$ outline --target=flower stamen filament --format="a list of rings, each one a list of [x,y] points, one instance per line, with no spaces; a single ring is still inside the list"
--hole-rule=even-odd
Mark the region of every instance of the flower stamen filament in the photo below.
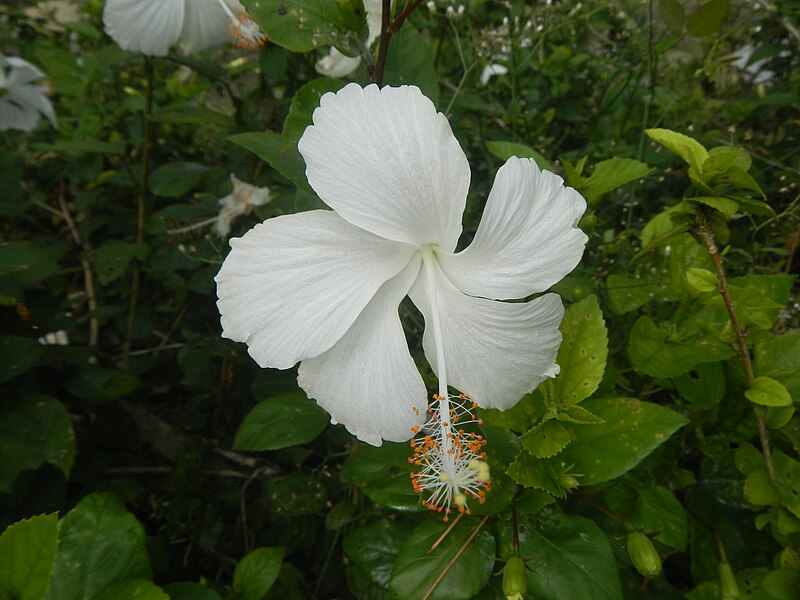
[[[229,26],[232,38],[237,46],[245,48],[256,48],[264,44],[267,38],[254,21],[247,11],[243,11],[239,16],[236,16],[224,0],[217,0],[219,4],[228,17],[230,22]]]

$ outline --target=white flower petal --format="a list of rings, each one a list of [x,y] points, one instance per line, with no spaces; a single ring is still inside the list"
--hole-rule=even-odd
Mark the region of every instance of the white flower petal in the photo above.
[[[558,328],[565,313],[558,294],[548,294],[526,303],[509,303],[464,295],[451,284],[438,268],[434,266],[434,278],[444,351],[448,384],[468,395],[483,408],[508,409],[547,377],[552,377],[559,371],[554,362],[562,336]],[[439,374],[432,323],[430,288],[424,275],[419,276],[409,294],[425,318],[426,325],[423,341],[425,354],[434,371]]]
[[[484,86],[488,84],[492,77],[496,75],[500,76],[508,73],[508,69],[504,65],[498,64],[489,64],[484,67],[481,73],[480,78],[480,83]]]
[[[33,109],[46,116],[53,126],[57,126],[57,118],[53,107],[46,95],[46,90],[43,86],[21,85],[9,91],[5,98],[13,103]]]
[[[24,131],[32,131],[35,127],[39,118],[38,112],[32,107],[28,105],[20,105],[8,101],[7,95],[0,98],[0,130],[13,129]]]
[[[369,48],[376,39],[380,36],[382,25],[382,0],[363,0],[363,4],[365,9],[368,29],[368,37],[365,45]]]
[[[179,45],[181,51],[187,54],[198,52],[231,39],[232,16],[241,14],[244,9],[238,0],[188,0]],[[224,2],[230,12],[226,12],[221,2]]]
[[[491,298],[508,299],[521,298],[546,290],[572,270],[581,259],[587,237],[576,225],[586,207],[586,201],[574,189],[564,186],[561,178],[548,171],[540,171],[533,160],[511,157],[498,172],[474,239],[468,248],[455,255],[443,253],[437,254],[442,270],[455,285],[466,294]]]
[[[314,124],[305,130],[298,147],[306,162],[308,181],[324,202],[351,223],[387,239],[414,244],[436,243],[448,252],[454,249],[461,231],[461,218],[470,181],[469,165],[446,119],[416,87],[382,88],[372,85],[362,88],[356,84],[349,84],[336,93],[325,94],[313,115]]]
[[[223,336],[233,340],[247,342],[250,355],[263,367],[289,368],[301,360],[319,355],[341,338],[381,285],[401,271],[416,250],[412,247],[385,240],[351,225],[331,211],[318,210],[272,218],[256,226],[242,237],[231,240],[232,249],[216,278],[223,332]]]
[[[106,0],[103,15],[105,30],[120,47],[126,50],[141,52],[146,55],[165,56],[171,46],[177,42],[183,26],[185,6],[187,1],[193,2],[197,0]]]
[[[327,77],[336,78],[342,78],[354,72],[359,66],[361,61],[359,57],[349,57],[343,54],[335,48],[331,47],[328,55],[324,56],[316,62],[315,69],[318,73]]]
[[[341,423],[362,441],[378,446],[382,440],[405,441],[413,436],[412,428],[423,424],[426,412],[427,394],[425,386],[409,351],[398,314],[398,305],[407,292],[419,270],[420,259],[418,254],[399,275],[384,283],[350,328],[336,344],[321,355],[301,362],[298,373],[298,384],[330,414],[334,423]]]
[[[42,71],[28,61],[15,56],[5,57],[5,61],[10,68],[8,77],[3,87],[10,88],[40,80],[46,77]]]

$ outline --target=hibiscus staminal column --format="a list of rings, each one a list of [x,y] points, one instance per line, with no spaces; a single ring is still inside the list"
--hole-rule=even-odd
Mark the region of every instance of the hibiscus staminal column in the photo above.
[[[439,301],[434,270],[439,268],[430,245],[426,245],[421,250],[425,275],[428,284],[431,304],[430,321],[434,342],[439,382],[433,405],[428,408],[429,418],[419,437],[410,441],[415,454],[409,461],[422,469],[411,474],[414,489],[419,493],[430,494],[422,503],[429,508],[443,513],[446,521],[453,505],[461,512],[470,512],[467,503],[470,497],[483,504],[486,491],[490,490],[490,473],[483,447],[486,442],[481,435],[463,430],[464,425],[481,423],[471,411],[477,406],[465,393],[454,397],[448,393],[447,370],[441,322],[439,316]]]
[[[230,20],[230,31],[236,45],[245,48],[256,48],[264,44],[266,40],[266,36],[252,18],[247,11],[243,11],[238,17],[229,7],[224,0],[218,0],[218,2]]]

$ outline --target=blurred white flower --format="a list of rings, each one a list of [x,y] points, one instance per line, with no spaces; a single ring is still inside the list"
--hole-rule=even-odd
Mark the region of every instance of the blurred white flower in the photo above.
[[[239,180],[235,175],[231,173],[231,180],[233,184],[233,190],[230,194],[220,199],[219,203],[222,207],[216,220],[214,228],[220,237],[227,237],[230,231],[231,222],[239,216],[249,214],[255,207],[264,205],[270,201],[270,192],[268,188],[257,187]]]
[[[105,30],[123,49],[138,52],[152,56],[165,56],[171,47],[177,44],[181,51],[188,54],[199,51],[233,38],[239,46],[254,47],[263,44],[266,38],[238,0],[106,0],[103,15]]]
[[[28,131],[33,131],[42,113],[56,128],[57,121],[54,109],[46,94],[49,89],[40,81],[45,78],[45,74],[32,64],[18,57],[11,56],[7,57],[0,53],[0,130],[13,129]]]
[[[729,59],[733,59],[732,65],[745,73],[751,79],[753,84],[763,84],[772,82],[775,78],[775,73],[771,70],[763,68],[768,59],[762,59],[751,62],[751,58],[756,49],[752,44],[747,44],[730,55]]]
[[[339,78],[344,77],[354,72],[361,63],[360,57],[348,57],[332,46],[328,55],[318,60],[315,66],[316,71],[325,77]],[[363,0],[366,15],[368,30],[368,36],[364,46],[368,49],[379,36],[381,31],[381,24],[382,4],[381,0]]]
[[[504,75],[508,73],[508,68],[500,64],[489,64],[484,67],[481,73],[480,78],[480,82],[483,86],[487,85],[493,76],[499,76]]]
[[[64,346],[69,344],[69,338],[67,332],[63,330],[56,330],[58,331],[48,333],[38,339],[39,344],[44,345],[59,345]]]

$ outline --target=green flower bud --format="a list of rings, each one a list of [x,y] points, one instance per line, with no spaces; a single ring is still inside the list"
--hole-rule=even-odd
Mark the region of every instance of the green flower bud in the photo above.
[[[729,563],[725,561],[726,562],[720,562],[718,570],[720,583],[720,600],[739,600],[741,596],[739,590],[733,571]]]
[[[527,590],[527,575],[525,563],[519,556],[511,556],[503,570],[503,594],[508,598],[522,598]]]
[[[572,475],[568,473],[561,473],[558,478],[558,482],[561,487],[565,489],[569,490],[577,488],[580,484],[578,480]]]
[[[656,577],[661,573],[662,565],[660,557],[649,537],[640,532],[634,532],[628,535],[627,544],[628,552],[634,566],[639,573],[647,577]]]

